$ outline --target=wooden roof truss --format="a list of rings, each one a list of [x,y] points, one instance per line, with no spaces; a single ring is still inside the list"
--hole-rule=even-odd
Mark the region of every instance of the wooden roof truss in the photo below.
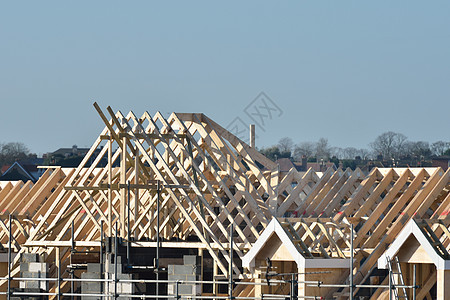
[[[233,270],[236,275],[246,277],[236,263],[253,245],[273,217],[278,218],[302,255],[308,258],[349,257],[350,224],[354,224],[354,242],[357,272],[354,281],[357,285],[368,277],[386,248],[396,237],[406,223],[413,218],[422,225],[423,231],[443,257],[447,257],[450,247],[449,223],[450,199],[449,172],[439,168],[429,169],[373,169],[367,176],[360,170],[330,168],[322,174],[311,169],[303,173],[292,169],[282,178],[275,164],[203,114],[173,113],[167,118],[158,112],[151,116],[147,111],[138,118],[132,111],[125,115],[107,108],[108,117],[94,104],[105,126],[78,168],[48,168],[36,183],[13,182],[2,185],[0,191],[0,241],[4,247],[9,241],[9,213],[15,215],[11,224],[14,250],[21,251],[45,252],[52,258],[55,254],[55,247],[64,247],[60,254],[66,263],[72,246],[88,249],[98,247],[102,229],[106,236],[114,236],[116,225],[121,237],[142,243],[154,243],[157,233],[157,217],[160,222],[159,236],[165,241],[188,242],[195,240],[207,250],[216,262],[222,274],[228,275],[230,227],[234,223],[234,250],[237,255]],[[94,156],[94,151],[101,147],[99,156]],[[157,210],[158,195],[160,210]]]

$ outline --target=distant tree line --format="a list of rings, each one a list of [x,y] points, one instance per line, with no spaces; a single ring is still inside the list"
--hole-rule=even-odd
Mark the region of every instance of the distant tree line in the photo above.
[[[343,148],[330,146],[326,138],[320,138],[315,142],[308,141],[295,144],[290,137],[282,137],[277,144],[273,146],[260,149],[260,152],[270,159],[274,161],[280,158],[288,158],[294,161],[301,161],[304,157],[310,162],[327,161],[340,162],[344,162],[344,166],[353,160],[364,161],[370,160],[391,161],[402,161],[406,164],[412,164],[428,160],[435,156],[450,155],[450,142],[444,141],[437,141],[431,144],[425,141],[409,141],[406,136],[400,133],[389,131],[378,135],[374,141],[370,143],[368,149],[349,147]],[[0,143],[0,166],[9,165],[17,161],[32,157],[36,157],[36,154],[31,154],[29,149],[24,143],[18,142],[11,142],[7,143]]]
[[[343,148],[330,146],[326,138],[321,138],[315,142],[300,142],[296,145],[290,137],[284,137],[279,140],[278,144],[270,147],[260,149],[260,152],[272,160],[283,158],[289,158],[295,161],[300,161],[304,158],[311,162],[325,160],[325,161],[334,160],[389,160],[393,161],[406,160],[417,162],[427,160],[435,156],[450,155],[450,142],[442,141],[437,141],[431,144],[424,141],[409,141],[404,134],[388,131],[377,136],[374,141],[369,144],[369,149],[349,147]]]
[[[27,146],[23,143],[19,142],[10,142],[8,143],[0,143],[0,168],[6,165],[11,165],[17,161],[22,161],[37,158],[37,154],[31,153]],[[47,155],[42,161],[42,165],[47,166],[53,165],[65,167],[75,167],[79,165],[83,159],[85,155],[71,155],[67,156],[60,154],[56,154],[52,155]],[[94,152],[94,156],[85,164],[89,167],[100,151],[100,149],[98,149]],[[105,166],[107,161],[106,155],[99,161],[99,166]],[[30,163],[29,161],[26,163]]]
[[[0,166],[13,164],[13,162],[36,156],[34,155],[36,154],[31,154],[28,148],[25,144],[18,142],[10,142],[8,143],[0,143]]]

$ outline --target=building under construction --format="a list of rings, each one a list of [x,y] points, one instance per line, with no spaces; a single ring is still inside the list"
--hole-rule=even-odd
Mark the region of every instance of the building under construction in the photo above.
[[[78,168],[48,167],[38,182],[3,182],[0,186],[0,277],[0,296],[9,299],[73,297],[79,299],[130,298],[286,299],[408,299],[450,299],[450,169],[445,172],[440,168],[374,168],[367,175],[360,170],[330,168],[324,172],[290,170],[282,175],[277,165],[231,133],[201,113],[172,113],[167,119],[159,113],[136,116],[132,111],[125,115],[108,107],[106,113],[94,104],[105,126]]]

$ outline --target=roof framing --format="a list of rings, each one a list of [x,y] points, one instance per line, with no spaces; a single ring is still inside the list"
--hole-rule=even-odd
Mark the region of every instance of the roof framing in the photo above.
[[[55,247],[68,247],[72,223],[77,247],[97,247],[102,229],[109,236],[114,236],[116,223],[120,236],[128,239],[128,225],[134,246],[152,246],[156,236],[158,216],[163,245],[170,247],[170,240],[176,239],[180,246],[193,247],[191,240],[196,239],[195,247],[206,249],[214,259],[223,275],[228,275],[230,226],[235,225],[234,248],[237,258],[233,263],[233,272],[242,278],[248,276],[248,270],[241,271],[236,262],[243,259],[271,232],[280,233],[304,259],[347,259],[349,255],[350,224],[354,224],[355,268],[354,284],[363,282],[377,265],[388,245],[401,242],[403,229],[413,223],[420,227],[423,236],[432,241],[434,249],[443,255],[450,251],[449,215],[450,209],[450,170],[444,171],[440,168],[375,168],[367,175],[360,170],[329,168],[324,174],[311,170],[301,173],[292,168],[284,177],[278,170],[277,165],[206,116],[199,113],[172,113],[167,119],[159,112],[152,115],[145,111],[139,118],[132,111],[125,115],[108,107],[106,116],[98,105],[93,104],[105,125],[78,168],[48,168],[37,182],[11,182],[0,185],[0,242],[6,246],[10,241],[8,217],[10,213],[14,215],[11,229],[14,249],[19,253],[29,251],[52,254]],[[157,213],[157,182],[160,182],[160,209]],[[94,157],[94,151],[101,147],[99,156]],[[62,251],[66,258],[70,253]],[[14,259],[17,267],[18,256]]]

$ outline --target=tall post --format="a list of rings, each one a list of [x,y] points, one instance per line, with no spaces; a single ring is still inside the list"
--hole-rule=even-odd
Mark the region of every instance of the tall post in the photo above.
[[[74,233],[74,222],[72,219],[71,226],[71,255],[75,252],[75,248]],[[74,271],[72,268],[71,273],[71,280],[72,278],[71,285],[71,292],[73,295],[74,291],[74,280],[73,282],[74,276]],[[75,296],[71,295],[71,300],[75,299],[74,298],[74,297]]]
[[[55,252],[57,268],[57,284],[56,288],[57,294],[57,299],[60,300],[61,292],[61,261],[60,247],[56,247]]]
[[[108,183],[109,187],[108,194],[108,237],[111,238],[112,236],[112,203],[113,191],[111,186],[112,184],[112,163],[113,165],[112,158],[112,140],[109,140],[108,143]]]
[[[74,290],[74,280],[73,282],[74,276],[74,270],[70,270],[71,282],[70,286],[71,288],[70,293],[71,291],[71,300],[74,300],[74,294],[73,296]]]
[[[118,269],[118,222],[115,223],[115,228],[114,247],[114,297],[116,300],[118,296],[117,293],[117,287],[118,275],[117,277]]]
[[[200,281],[201,279],[200,287],[200,291],[203,292],[203,288],[204,274],[204,255],[203,250],[202,248],[198,248],[198,254],[200,258]]]
[[[234,232],[233,224],[231,224],[230,227],[230,254],[229,273],[229,299],[232,300],[233,298],[232,294],[233,290],[233,230]]]
[[[392,300],[392,278],[391,269],[389,266],[389,271],[388,273],[389,279],[388,283],[389,282],[388,284],[389,288],[389,298],[387,299]]]
[[[139,190],[137,187],[134,192],[134,215],[133,224],[136,228],[134,232],[134,237],[136,240],[139,234],[138,227],[139,226],[135,226],[138,219],[139,207]],[[135,181],[136,187],[139,183],[139,161],[140,163],[139,156],[139,149],[140,148],[136,147],[135,154],[135,167],[134,165],[135,171]]]
[[[8,287],[7,299],[10,300],[11,294],[11,256],[12,238],[12,234],[11,225],[12,223],[11,218],[11,214],[9,214],[9,234],[8,253]]]
[[[179,292],[179,282],[180,281],[176,280],[175,285],[175,298],[176,300],[180,299]]]
[[[125,220],[126,214],[126,208],[125,210],[126,202],[126,188],[122,188],[120,194],[120,209],[119,216],[120,214],[119,220],[121,221],[120,228],[120,233],[123,238],[126,236]],[[126,164],[127,144],[127,140],[125,136],[122,139],[121,159],[120,166],[120,184],[126,185]]]
[[[353,230],[353,224],[351,224],[350,229],[351,230],[350,235],[350,272],[349,276],[350,292],[350,300],[353,300],[353,286],[354,288],[353,279],[353,254],[354,256],[353,251],[354,251],[353,246],[353,241],[354,237]]]
[[[417,265],[413,264],[413,291],[412,300],[416,300],[416,266]]]
[[[160,182],[158,179],[157,184],[157,231],[156,235],[157,239],[156,256],[155,266],[156,274],[156,295],[159,296],[159,266],[160,246],[160,191],[161,185],[160,187]]]
[[[216,283],[216,279],[218,275],[218,265],[216,260],[213,260],[213,292],[214,295],[218,293],[218,284]],[[215,252],[216,255],[219,253]]]
[[[128,197],[127,204],[127,265],[130,266],[131,266],[130,257],[130,218],[130,182],[128,179],[127,186],[127,199]]]
[[[101,220],[100,225],[101,225],[100,240],[100,278],[103,279],[104,279],[104,252],[103,254],[104,237],[103,220]],[[103,293],[104,287],[102,283],[100,289],[101,293]],[[73,292],[73,287],[72,289],[72,294]],[[73,295],[72,298],[73,300]],[[73,281],[72,282],[73,284]]]
[[[294,292],[295,288],[294,285],[294,273],[292,273],[291,276],[291,287],[290,296],[290,300],[294,300]]]

